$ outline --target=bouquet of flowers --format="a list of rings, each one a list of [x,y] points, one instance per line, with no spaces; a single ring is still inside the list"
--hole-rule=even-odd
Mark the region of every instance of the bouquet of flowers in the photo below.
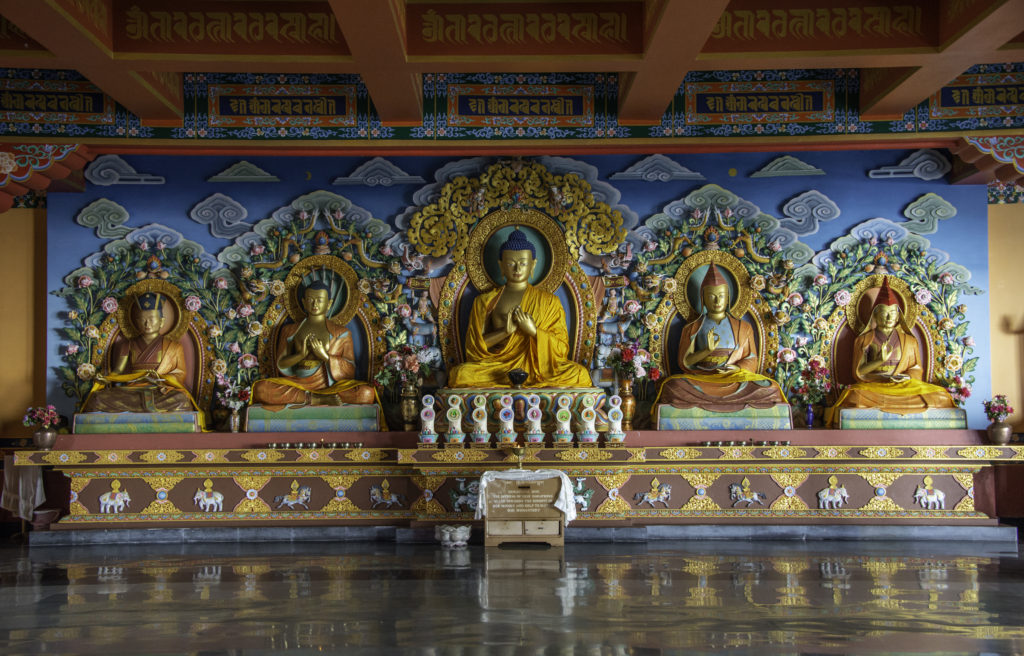
[[[649,372],[645,365],[650,363],[650,354],[645,350],[641,348],[634,342],[621,342],[613,347],[606,360],[606,365],[614,371],[619,380],[644,379],[650,375],[652,380],[657,381],[661,376],[661,372],[654,366]]]
[[[29,407],[26,412],[23,419],[23,426],[30,427],[36,426],[41,430],[46,430],[56,426],[60,423],[60,417],[54,405],[48,405],[44,407]]]
[[[971,385],[965,381],[961,376],[957,375],[948,381],[947,389],[953,399],[960,408],[971,395]]]
[[[250,390],[247,385],[243,385],[240,381],[230,379],[222,374],[217,374],[216,378],[219,389],[216,394],[216,398],[220,405],[233,411],[237,411],[246,406],[250,399]]]
[[[987,400],[983,402],[984,410],[988,419],[993,422],[1003,422],[1008,416],[1014,412],[1014,408],[1009,405],[1006,396],[1001,394],[996,396],[991,400]]]
[[[811,358],[808,364],[800,373],[800,384],[792,388],[793,393],[803,399],[805,406],[823,402],[826,396],[832,389],[832,383],[830,379],[830,370],[823,363],[819,355]]]
[[[423,377],[431,375],[428,350],[418,345],[405,344],[385,354],[382,365],[374,377],[375,383],[380,387],[395,390],[400,389],[407,384],[416,383]]]

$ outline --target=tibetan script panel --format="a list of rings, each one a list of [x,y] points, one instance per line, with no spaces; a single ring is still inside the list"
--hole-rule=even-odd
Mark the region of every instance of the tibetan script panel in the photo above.
[[[210,86],[208,92],[208,121],[211,126],[224,127],[277,126],[286,127],[348,127],[356,125],[356,85],[257,85],[221,84]]]
[[[114,102],[90,82],[50,80],[0,79],[0,120],[18,123],[51,124],[75,124],[98,125],[112,124],[115,119]]]
[[[963,75],[956,78],[948,85],[942,88],[929,99],[929,114],[932,119],[955,118],[1018,116],[1024,113],[1024,73],[992,73]]]
[[[754,81],[685,83],[686,123],[694,125],[721,125],[739,122],[749,123],[764,122],[810,122],[831,121],[835,114],[835,82],[831,80],[801,80],[797,81]]]
[[[587,127],[594,125],[594,98],[593,87],[585,85],[448,85],[448,124],[455,126],[506,126]]]
[[[526,55],[549,54],[584,55],[643,52],[643,7],[641,2],[624,1],[593,4],[558,2],[538,4],[513,3],[456,3],[408,4],[407,9],[407,42],[409,56],[450,55]]]

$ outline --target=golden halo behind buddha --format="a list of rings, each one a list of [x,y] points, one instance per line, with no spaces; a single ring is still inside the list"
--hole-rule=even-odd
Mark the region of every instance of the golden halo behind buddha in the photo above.
[[[920,311],[920,307],[915,298],[912,290],[906,282],[896,276],[884,274],[874,274],[862,279],[851,292],[851,299],[845,309],[847,322],[857,333],[863,330],[870,319],[874,301],[880,290],[883,279],[887,278],[891,289],[899,299],[904,330],[910,331],[915,322]]]
[[[336,306],[338,301],[336,297],[343,289],[346,296],[339,307],[332,307],[333,313],[329,316],[332,321],[345,325],[353,318],[359,307],[362,295],[358,290],[358,274],[346,263],[338,257],[330,255],[315,255],[304,258],[295,264],[285,279],[285,299],[286,309],[292,321],[300,322],[307,316],[301,302],[301,295],[312,278],[320,280],[328,278],[325,282],[337,288],[331,296],[332,306]]]
[[[125,338],[130,339],[140,335],[136,323],[136,317],[139,310],[139,298],[148,293],[158,293],[162,298],[162,313],[167,320],[160,334],[176,341],[180,339],[188,328],[194,313],[185,308],[180,289],[168,281],[160,279],[146,279],[131,285],[120,299],[115,317],[121,333]]]
[[[729,253],[718,250],[706,250],[691,255],[679,267],[674,276],[676,287],[673,297],[676,307],[676,312],[686,321],[692,321],[700,313],[696,304],[699,298],[691,298],[693,292],[691,288],[690,281],[695,272],[700,271],[701,279],[706,271],[702,267],[713,264],[724,269],[734,285],[730,290],[732,303],[728,313],[736,318],[742,317],[749,311],[752,301],[752,291],[750,285],[750,276],[742,262]],[[699,279],[697,293],[699,294]]]
[[[502,228],[515,226],[531,228],[547,242],[547,251],[550,256],[546,273],[534,286],[544,291],[553,292],[562,284],[569,267],[569,259],[565,256],[568,251],[565,235],[555,221],[539,211],[527,209],[508,209],[491,212],[475,226],[470,234],[465,256],[467,271],[474,287],[482,293],[499,286],[488,272],[484,259],[485,250],[492,237]]]

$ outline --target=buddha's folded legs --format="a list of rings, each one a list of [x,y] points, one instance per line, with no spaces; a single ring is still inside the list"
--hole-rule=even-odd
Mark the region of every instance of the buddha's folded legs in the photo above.
[[[195,410],[186,393],[179,390],[159,388],[155,386],[112,387],[96,390],[89,398],[82,412],[107,412],[111,413],[128,412],[189,412]]]
[[[736,412],[748,407],[762,409],[786,403],[784,396],[777,384],[769,381],[748,381],[736,383],[713,383],[690,380],[682,376],[673,376],[665,381],[658,402],[680,408],[697,408],[718,412]]]
[[[253,404],[261,405],[270,410],[280,409],[286,406],[299,405],[369,404],[375,402],[374,389],[370,384],[361,384],[329,395],[325,394],[316,394],[315,391],[274,382],[270,380],[259,380],[253,386]]]

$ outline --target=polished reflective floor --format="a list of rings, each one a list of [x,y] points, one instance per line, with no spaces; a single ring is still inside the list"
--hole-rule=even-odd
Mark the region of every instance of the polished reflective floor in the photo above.
[[[829,653],[1008,654],[1024,652],[1024,564],[1013,545],[822,542],[797,543],[676,543],[568,545],[564,550],[539,548],[446,550],[429,545],[361,544],[223,544],[175,546],[0,548],[0,653],[101,654],[191,653],[195,654],[366,653],[467,654],[633,654],[751,652],[763,654]]]

